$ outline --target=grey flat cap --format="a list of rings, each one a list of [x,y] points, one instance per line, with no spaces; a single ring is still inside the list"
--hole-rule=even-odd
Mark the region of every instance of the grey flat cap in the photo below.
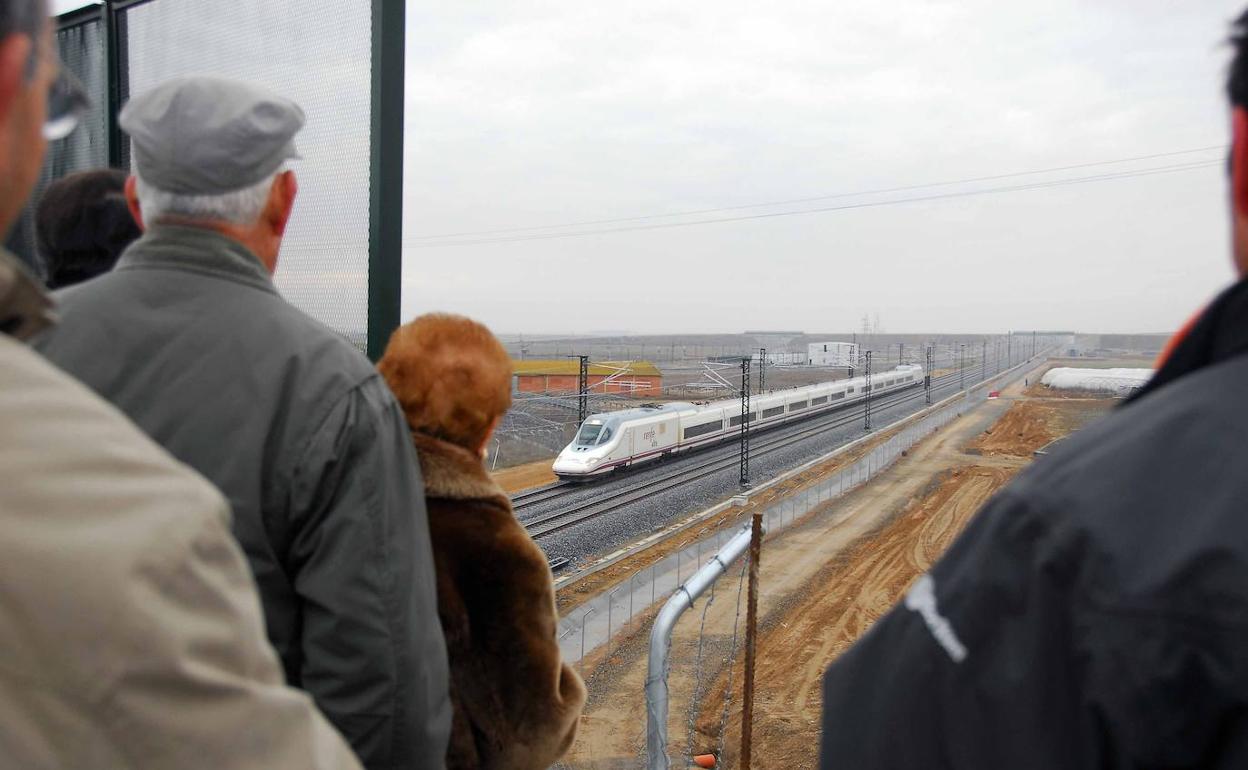
[[[299,158],[293,138],[306,122],[300,106],[263,88],[245,82],[213,77],[196,76],[171,80],[130,100],[120,114],[120,125],[131,137],[135,171],[145,182],[165,192],[186,195],[220,195],[258,184],[277,170],[286,159]]]

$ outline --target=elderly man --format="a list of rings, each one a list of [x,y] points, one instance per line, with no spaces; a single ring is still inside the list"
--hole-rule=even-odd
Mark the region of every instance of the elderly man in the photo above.
[[[61,324],[38,344],[45,355],[113,403],[180,460],[200,471],[224,491],[235,509],[234,528],[258,582],[270,640],[279,652],[289,683],[307,690],[370,769],[441,766],[450,723],[445,645],[437,616],[434,574],[422,487],[402,412],[377,372],[347,341],[284,301],[271,282],[298,187],[285,162],[298,157],[293,139],[305,120],[299,106],[262,88],[225,79],[196,77],[171,81],[133,99],[121,113],[121,126],[131,135],[135,175],[126,183],[129,205],[144,234],[123,255],[113,272],[59,294]]]
[[[0,252],[0,758],[5,768],[359,768],[347,746],[303,693],[285,686],[277,657],[266,642],[260,608],[244,557],[229,531],[227,503],[204,479],[176,462],[109,405],[19,343],[52,322],[47,297],[13,257]],[[37,176],[48,138],[66,134],[73,121],[74,90],[58,71],[43,0],[0,0],[0,233],[12,226]]]

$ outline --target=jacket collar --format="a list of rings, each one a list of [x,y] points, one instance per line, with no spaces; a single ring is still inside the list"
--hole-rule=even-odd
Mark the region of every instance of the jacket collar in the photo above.
[[[1248,279],[1243,279],[1224,291],[1192,322],[1181,331],[1167,348],[1167,353],[1153,378],[1128,401],[1134,401],[1186,375],[1248,352]]]
[[[486,469],[481,457],[464,448],[413,430],[412,437],[419,459],[427,497],[466,500],[501,497],[506,504],[508,497],[491,477]]]
[[[51,301],[40,283],[14,255],[0,249],[0,332],[21,340],[27,339],[53,324],[56,320]]]
[[[207,228],[171,223],[158,223],[149,228],[141,238],[128,247],[118,262],[116,271],[158,268],[205,274],[248,285],[277,295],[271,276],[257,256],[238,242]]]

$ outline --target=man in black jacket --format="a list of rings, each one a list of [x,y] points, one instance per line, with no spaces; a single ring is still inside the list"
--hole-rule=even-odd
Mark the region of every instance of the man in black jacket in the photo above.
[[[1039,460],[984,508],[946,555],[872,631],[828,670],[825,678],[821,767],[858,770],[893,768],[1001,770],[1107,768],[1248,768],[1248,278],[1248,66],[1248,12],[1235,24],[1236,53],[1229,80],[1234,136],[1231,166],[1235,259],[1241,280],[1216,299],[1177,339],[1152,382],[1109,418],[1069,439],[1053,454]]]

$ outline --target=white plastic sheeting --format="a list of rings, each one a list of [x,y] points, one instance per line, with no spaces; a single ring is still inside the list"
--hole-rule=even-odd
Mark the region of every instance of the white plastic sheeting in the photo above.
[[[1112,393],[1123,396],[1144,385],[1154,375],[1154,370],[1139,368],[1119,368],[1099,369],[1061,367],[1051,369],[1043,375],[1041,383],[1049,387],[1065,390],[1081,390]]]

